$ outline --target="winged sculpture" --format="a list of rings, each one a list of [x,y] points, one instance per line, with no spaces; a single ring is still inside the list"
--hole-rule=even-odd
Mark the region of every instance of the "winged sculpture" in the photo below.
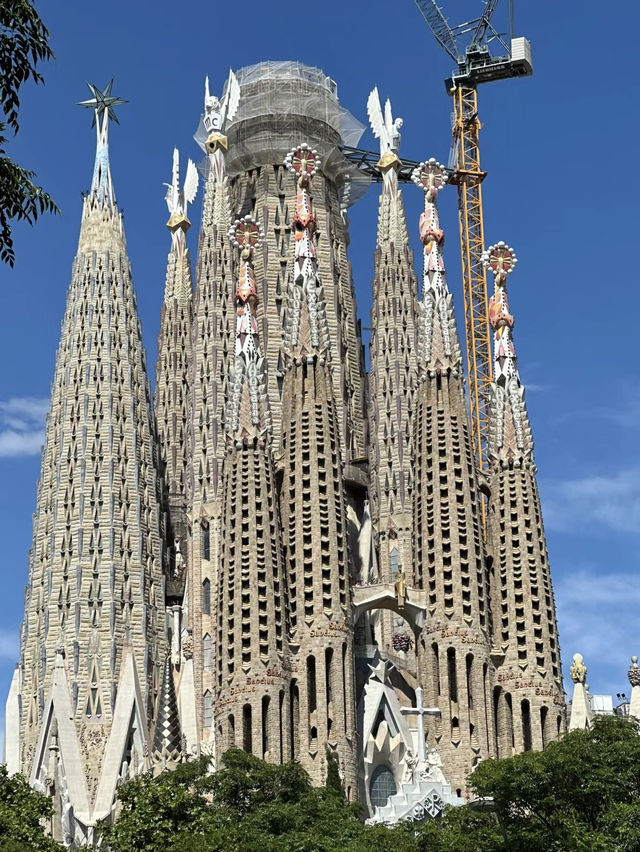
[[[369,96],[367,104],[367,110],[370,124],[374,135],[380,142],[380,151],[381,157],[388,152],[398,155],[400,146],[401,136],[400,131],[404,121],[400,118],[393,119],[390,99],[386,101],[383,115],[377,86],[373,88]]]
[[[231,120],[237,111],[240,97],[240,88],[238,80],[234,72],[230,70],[225,93],[221,99],[210,93],[208,75],[205,80],[204,117],[204,125],[207,133],[222,132],[227,121]]]
[[[165,198],[170,215],[182,216],[187,217],[187,205],[192,203],[197,193],[199,180],[197,170],[195,165],[191,159],[188,160],[185,178],[182,188],[180,190],[179,175],[179,152],[177,148],[174,148],[173,156],[172,179],[171,184],[165,184],[167,191]]]

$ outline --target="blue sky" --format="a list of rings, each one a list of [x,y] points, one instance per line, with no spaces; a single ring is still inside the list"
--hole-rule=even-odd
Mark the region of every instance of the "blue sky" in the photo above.
[[[628,691],[626,670],[630,654],[640,653],[638,559],[640,539],[640,381],[636,340],[640,298],[634,269],[640,189],[635,157],[638,130],[635,56],[603,17],[597,3],[516,2],[516,33],[532,40],[535,76],[480,88],[483,167],[490,173],[484,185],[486,242],[503,239],[515,248],[521,263],[510,281],[510,306],[516,318],[516,343],[531,416],[556,597],[565,673],[575,650],[584,653],[593,692]],[[112,0],[108,3],[39,4],[58,59],[43,68],[47,85],[23,90],[20,133],[9,153],[34,171],[62,208],[62,215],[15,229],[17,268],[0,268],[3,304],[0,328],[0,531],[2,543],[3,605],[0,620],[0,700],[4,701],[17,653],[43,423],[80,218],[81,192],[90,186],[95,141],[89,113],[73,104],[89,96],[85,80],[102,86],[115,75],[115,93],[129,100],[111,134],[112,173],[125,224],[149,365],[154,366],[168,242],[163,182],[169,180],[173,146],[197,160],[201,153],[191,138],[201,113],[204,74],[218,92],[229,69],[267,59],[296,59],[322,68],[337,81],[341,103],[366,123],[366,98],[374,84],[404,120],[402,152],[409,159],[448,158],[451,103],[442,84],[452,65],[431,36],[412,0],[327,0],[310,6],[277,0],[230,3],[161,0],[151,5]],[[374,188],[351,209],[352,261],[360,314],[368,326],[378,190]],[[445,256],[460,325],[462,320],[455,189],[442,193],[441,217],[448,234]],[[442,0],[452,24],[477,14],[481,0]],[[640,21],[637,3],[618,3],[615,25],[637,33]],[[411,184],[404,194],[415,237],[423,195]],[[199,217],[201,196],[190,212],[195,225]],[[360,144],[377,147],[369,130]],[[194,254],[198,228],[188,234]]]

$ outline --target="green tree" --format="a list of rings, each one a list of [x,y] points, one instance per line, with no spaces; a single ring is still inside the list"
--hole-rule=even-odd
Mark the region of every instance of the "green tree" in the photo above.
[[[115,826],[105,830],[104,839],[113,852],[259,852],[407,852],[417,852],[414,832],[409,824],[390,831],[382,826],[366,826],[361,822],[359,805],[345,801],[339,784],[315,789],[304,770],[294,762],[277,767],[238,750],[231,750],[224,755],[222,770],[208,775],[206,761],[183,765],[173,772],[165,772],[155,778],[148,776],[136,779],[123,786],[119,792],[122,810]]]
[[[420,831],[421,849],[433,852],[640,852],[640,729],[636,722],[617,717],[599,717],[590,731],[575,731],[552,743],[542,752],[527,752],[505,760],[484,761],[471,777],[471,787],[481,801],[458,808],[448,809],[440,825],[427,824]]]
[[[63,848],[46,834],[40,821],[50,819],[52,812],[51,802],[48,798],[33,790],[22,775],[9,776],[5,766],[0,766],[0,852],[63,852]]]
[[[15,260],[12,236],[12,225],[14,221],[25,220],[31,224],[44,212],[58,212],[58,208],[49,195],[33,182],[34,173],[18,165],[6,153],[7,131],[18,132],[19,89],[27,80],[42,82],[43,78],[37,70],[37,63],[54,57],[49,45],[49,34],[30,0],[1,0],[0,5],[0,259],[13,267]]]

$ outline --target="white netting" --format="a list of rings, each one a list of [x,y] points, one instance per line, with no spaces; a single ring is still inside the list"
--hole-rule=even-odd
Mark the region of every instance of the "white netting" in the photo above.
[[[338,185],[345,206],[352,204],[363,195],[370,182],[341,153],[339,145],[356,147],[365,129],[364,125],[338,102],[336,83],[321,70],[292,61],[280,62],[268,61],[238,69],[235,73],[240,87],[240,97],[237,111],[226,123],[224,131],[229,141],[227,168],[229,174],[233,175],[256,166],[280,162],[292,147],[304,142],[317,149],[322,161],[322,171]],[[194,138],[203,149],[207,134],[202,119]]]

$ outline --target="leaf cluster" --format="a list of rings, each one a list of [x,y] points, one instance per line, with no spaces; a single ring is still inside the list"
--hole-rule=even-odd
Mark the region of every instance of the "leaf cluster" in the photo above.
[[[18,774],[9,777],[5,766],[0,766],[0,852],[63,852],[63,848],[46,834],[40,821],[51,818],[52,807],[49,799],[31,788],[25,778]]]
[[[27,0],[1,0],[0,5],[0,148],[0,260],[13,266],[15,261],[12,237],[12,222],[23,220],[31,224],[44,212],[59,212],[55,202],[42,188],[34,183],[35,173],[20,166],[6,155],[7,129],[17,133],[19,128],[18,113],[20,104],[19,91],[23,84],[29,80],[39,83],[44,80],[37,69],[38,63],[52,58],[53,54],[49,45],[49,34],[32,3]]]
[[[527,752],[505,760],[489,760],[481,763],[469,781],[479,801],[460,808],[449,808],[439,829],[432,824],[424,827],[421,835],[430,852],[640,852],[640,732],[636,722],[617,717],[599,717],[589,731],[572,731],[540,752]]]

